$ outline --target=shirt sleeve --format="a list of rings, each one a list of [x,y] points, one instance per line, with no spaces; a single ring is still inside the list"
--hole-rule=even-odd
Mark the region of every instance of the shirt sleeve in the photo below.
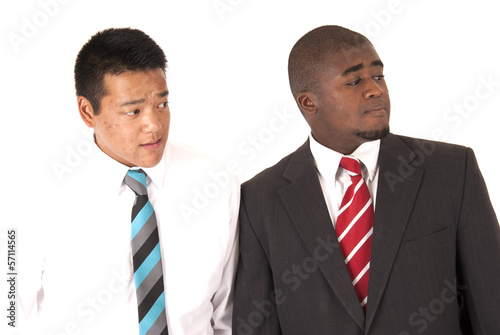
[[[231,331],[233,303],[233,296],[234,280],[237,266],[239,250],[238,245],[239,230],[238,223],[238,215],[240,199],[240,187],[235,177],[233,177],[230,189],[230,195],[228,201],[228,207],[229,231],[227,241],[224,252],[224,260],[220,284],[219,288],[212,298],[212,302],[214,310],[212,320],[213,329],[215,335],[231,335]]]
[[[44,260],[44,250],[38,237],[36,232],[29,229],[18,229],[19,240],[23,242],[19,245],[19,270],[17,274],[18,282],[17,288],[18,292],[18,317],[15,323],[15,328],[11,328],[7,334],[26,335],[35,333],[36,326],[40,305],[40,300],[43,299],[43,289],[42,284]]]

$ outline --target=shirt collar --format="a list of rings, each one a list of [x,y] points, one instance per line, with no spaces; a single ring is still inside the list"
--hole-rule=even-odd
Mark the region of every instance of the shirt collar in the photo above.
[[[148,168],[142,168],[146,173],[150,179],[155,188],[157,189],[161,186],[162,182],[163,174],[164,169],[162,167],[164,163],[164,155],[162,155],[160,162],[156,165],[152,167]]]
[[[324,146],[315,140],[311,133],[310,137],[310,150],[315,160],[318,171],[322,175],[327,179],[334,179],[340,163],[341,159],[344,155]],[[376,140],[374,141],[366,142],[362,144],[350,155],[355,157],[362,162],[361,167],[364,176],[366,179],[366,175],[371,182],[375,178],[378,168],[378,158],[380,147],[380,140]]]

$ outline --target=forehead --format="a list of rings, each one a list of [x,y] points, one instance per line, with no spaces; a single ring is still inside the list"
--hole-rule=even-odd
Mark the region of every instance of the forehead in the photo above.
[[[371,43],[365,43],[358,47],[344,48],[339,50],[327,58],[325,62],[325,71],[328,71],[331,75],[340,76],[350,69],[354,67],[362,65],[362,68],[367,68],[380,61],[380,58],[375,49]]]
[[[127,71],[117,75],[106,74],[104,78],[104,85],[107,95],[119,99],[120,97],[127,98],[131,96],[144,97],[151,94],[156,94],[165,91],[167,86],[164,72],[160,69],[151,69],[153,70],[141,71]]]

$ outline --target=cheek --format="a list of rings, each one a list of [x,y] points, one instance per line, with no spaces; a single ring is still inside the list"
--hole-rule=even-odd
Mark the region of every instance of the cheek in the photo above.
[[[162,127],[163,128],[159,131],[166,135],[169,131],[170,121],[170,113],[166,113],[160,117],[160,122]]]
[[[115,124],[108,121],[104,121],[102,129],[103,128],[105,132],[110,134],[114,133],[117,128],[119,128]]]
[[[117,124],[109,122],[105,122],[103,125],[103,131],[108,135],[106,136],[114,141],[115,141],[119,140],[121,136],[120,135],[120,130],[119,132],[120,127]]]
[[[168,127],[170,122],[170,112],[163,114],[162,117],[162,122],[163,126],[164,126]]]
[[[137,136],[132,128],[123,124],[116,122],[111,122],[107,121],[103,123],[102,129],[105,133],[108,140],[114,142],[115,145],[119,147],[126,147],[126,143],[129,143]]]

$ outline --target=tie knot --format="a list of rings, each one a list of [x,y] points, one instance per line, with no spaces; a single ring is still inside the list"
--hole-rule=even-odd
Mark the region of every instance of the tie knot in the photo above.
[[[341,159],[340,166],[343,168],[352,176],[355,175],[361,175],[361,171],[359,162],[356,158],[352,157],[345,156]]]
[[[147,195],[147,192],[146,173],[141,169],[137,170],[129,170],[126,175],[124,179],[125,184],[131,188],[138,196],[143,195]]]

